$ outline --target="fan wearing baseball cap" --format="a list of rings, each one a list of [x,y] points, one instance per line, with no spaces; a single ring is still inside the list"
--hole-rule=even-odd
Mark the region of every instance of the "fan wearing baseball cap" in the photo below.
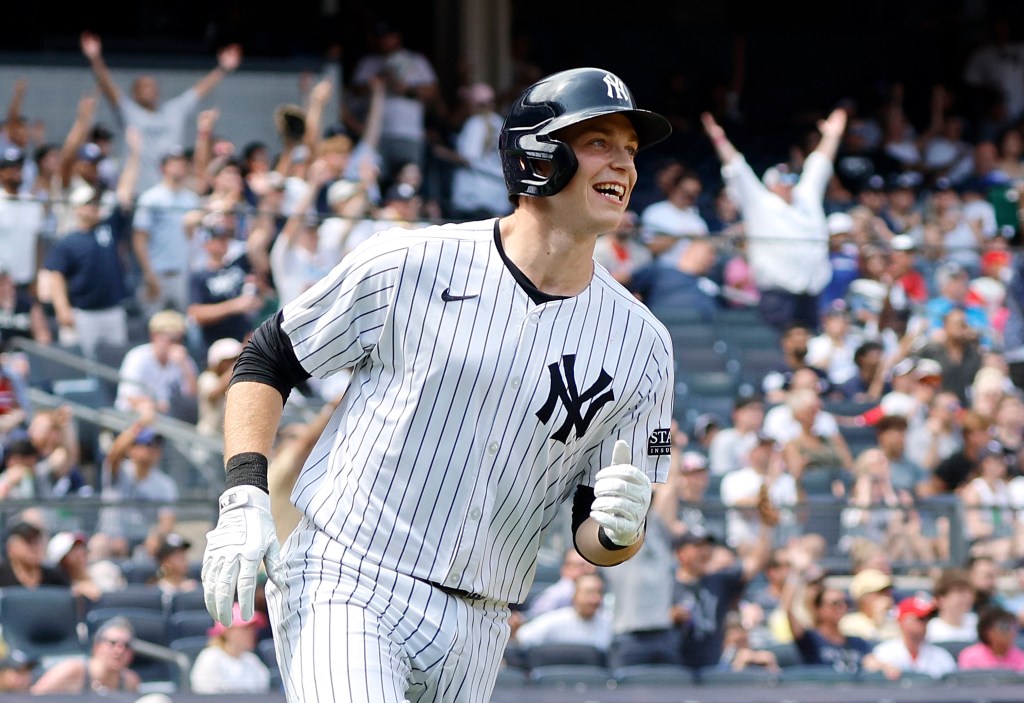
[[[219,622],[209,629],[210,643],[197,656],[191,671],[191,684],[193,692],[202,694],[225,693],[267,692],[270,687],[270,675],[266,666],[254,652],[259,631],[268,624],[266,616],[257,611],[251,620],[243,619],[239,603],[233,605],[231,625],[226,626]]]
[[[867,670],[879,670],[889,679],[899,679],[906,672],[922,673],[938,679],[956,669],[956,663],[951,654],[943,648],[926,641],[927,621],[936,614],[936,604],[929,595],[920,593],[901,600],[897,606],[897,618],[900,630],[900,636],[885,641],[876,646],[873,651],[876,661],[866,665]]]

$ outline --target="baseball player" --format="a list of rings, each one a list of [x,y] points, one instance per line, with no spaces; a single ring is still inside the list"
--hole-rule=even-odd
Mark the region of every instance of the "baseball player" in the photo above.
[[[268,572],[267,596],[285,691],[291,701],[485,701],[490,697],[509,632],[509,603],[521,602],[529,591],[544,530],[572,498],[574,544],[583,557],[599,566],[622,563],[640,549],[653,481],[664,481],[669,457],[673,365],[670,338],[662,325],[592,259],[595,239],[618,226],[636,182],[635,152],[669,135],[666,119],[638,108],[622,79],[602,69],[582,68],[551,75],[528,88],[511,107],[499,135],[504,175],[515,210],[509,217],[409,231],[396,228],[378,233],[347,256],[333,271],[258,329],[236,364],[225,416],[226,490],[220,500],[220,518],[208,537],[202,575],[208,608],[218,621],[229,622],[236,593],[245,617],[252,616],[257,571],[262,561]],[[288,390],[305,377],[328,377],[341,369],[349,369],[352,382],[294,483],[290,499],[303,516],[280,547],[269,507],[267,458]]]

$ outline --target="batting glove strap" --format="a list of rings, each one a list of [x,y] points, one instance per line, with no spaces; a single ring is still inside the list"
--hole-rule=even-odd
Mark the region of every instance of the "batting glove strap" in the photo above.
[[[629,544],[621,545],[612,541],[607,532],[602,526],[598,530],[598,540],[601,546],[607,550],[612,551],[617,551],[625,549],[631,546],[640,538],[638,534],[637,539]]]

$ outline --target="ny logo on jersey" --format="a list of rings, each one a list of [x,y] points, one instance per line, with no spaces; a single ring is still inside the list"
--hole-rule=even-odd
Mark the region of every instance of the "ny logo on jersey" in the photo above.
[[[564,378],[558,361],[548,365],[551,381],[551,386],[548,398],[536,415],[545,424],[550,420],[559,399],[566,408],[566,419],[551,437],[565,444],[573,427],[578,439],[584,435],[597,412],[607,403],[614,400],[614,393],[610,390],[601,394],[612,383],[612,377],[602,369],[598,379],[581,393],[577,386],[574,369],[576,355],[568,354],[563,356],[561,364],[564,368]],[[589,401],[590,405],[583,415],[583,405]]]
[[[607,85],[607,97],[625,101],[628,101],[628,90],[623,82],[620,78],[607,72],[602,81]]]

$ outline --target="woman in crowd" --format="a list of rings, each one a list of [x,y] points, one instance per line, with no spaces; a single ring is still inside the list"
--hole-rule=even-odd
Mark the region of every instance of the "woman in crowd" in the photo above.
[[[45,672],[31,688],[32,695],[59,694],[106,693],[116,691],[137,691],[140,681],[138,674],[128,668],[132,662],[134,631],[129,621],[122,617],[115,617],[100,626],[94,637],[92,652],[88,658],[78,658],[64,659]]]
[[[958,657],[958,666],[962,669],[1008,669],[1019,672],[1024,672],[1024,652],[1014,644],[1019,627],[1016,617],[1008,611],[998,608],[993,608],[984,612],[979,618],[977,629],[979,642],[964,649]]]
[[[226,627],[218,621],[209,631],[210,638],[208,646],[199,653],[191,670],[191,684],[193,692],[206,694],[221,693],[255,693],[268,691],[270,686],[270,673],[266,666],[254,652],[258,631],[267,624],[265,616],[258,611],[252,620],[246,621],[242,618],[240,606],[236,603],[232,611],[232,624]]]

